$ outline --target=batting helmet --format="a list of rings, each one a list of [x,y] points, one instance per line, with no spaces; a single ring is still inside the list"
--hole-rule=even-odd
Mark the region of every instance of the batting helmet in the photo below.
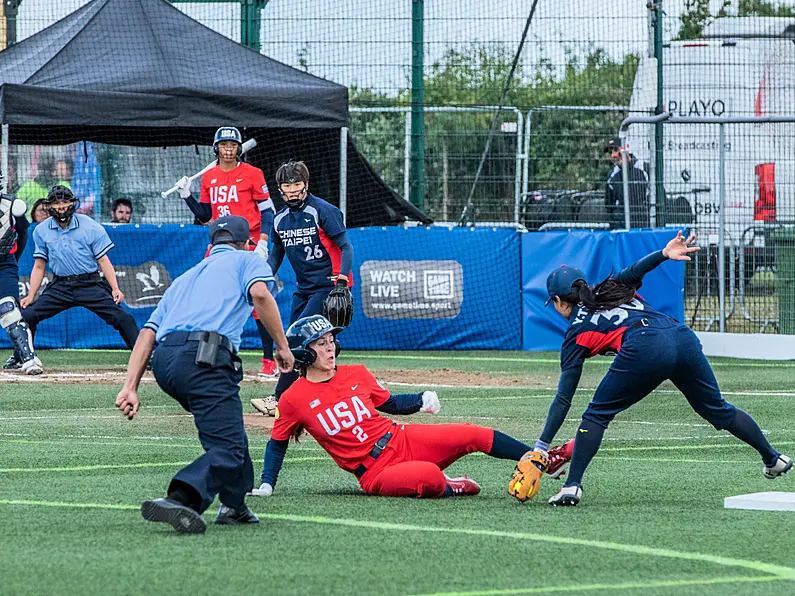
[[[339,355],[341,348],[335,336],[344,328],[333,326],[323,315],[312,315],[297,320],[288,328],[286,335],[290,349],[295,359],[297,367],[302,368],[308,367],[315,361],[317,354],[308,346],[328,333],[332,333],[335,337],[336,355]]]
[[[50,215],[57,221],[63,223],[69,221],[79,207],[79,201],[68,187],[61,185],[55,185],[50,190],[47,197],[44,200],[44,204],[47,208]],[[65,212],[58,212],[53,205],[57,202],[72,202]]]
[[[243,145],[241,132],[235,127],[229,126],[225,126],[217,129],[217,130],[214,136],[213,145],[213,151],[215,156],[218,157],[218,146],[221,141],[231,141],[235,142],[239,145],[237,158],[240,159],[240,149]]]

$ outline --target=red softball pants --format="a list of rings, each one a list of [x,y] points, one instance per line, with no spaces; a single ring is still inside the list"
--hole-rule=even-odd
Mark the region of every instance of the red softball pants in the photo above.
[[[363,491],[370,495],[401,497],[436,498],[443,496],[447,486],[447,480],[442,470],[469,453],[480,452],[487,453],[491,450],[494,436],[493,429],[465,423],[459,424],[426,425],[414,424],[398,425],[392,438],[381,455],[359,479]]]

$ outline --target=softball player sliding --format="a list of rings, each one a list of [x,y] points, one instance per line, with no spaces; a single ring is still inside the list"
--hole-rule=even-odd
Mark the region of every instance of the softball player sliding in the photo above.
[[[531,450],[529,446],[497,430],[469,424],[444,424],[440,425],[398,424],[378,413],[403,415],[421,412],[437,414],[441,407],[437,393],[426,391],[418,394],[392,395],[363,365],[336,365],[340,348],[335,336],[342,328],[334,327],[320,314],[300,319],[291,325],[286,335],[302,377],[283,393],[277,407],[276,420],[266,450],[260,488],[251,493],[258,496],[271,496],[291,437],[297,438],[304,429],[327,451],[340,468],[355,475],[367,495],[433,498],[479,494],[481,486],[467,477],[451,478],[442,473],[445,468],[469,453],[482,452],[496,458],[518,461]]]

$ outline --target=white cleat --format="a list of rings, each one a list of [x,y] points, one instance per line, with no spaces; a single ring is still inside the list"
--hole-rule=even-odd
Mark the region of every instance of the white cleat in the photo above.
[[[276,397],[272,395],[266,398],[257,398],[250,400],[252,407],[265,416],[275,417],[278,404]]]
[[[30,375],[38,375],[43,373],[43,366],[39,358],[34,356],[33,358],[27,361],[22,363],[19,369],[23,374]]]
[[[549,499],[549,504],[553,506],[575,506],[580,502],[582,494],[582,490],[580,486],[575,485],[573,486],[565,486],[554,496]]]
[[[765,478],[771,480],[775,479],[791,470],[793,466],[792,459],[786,455],[780,454],[774,465],[769,467],[767,466],[763,466],[763,474]]]

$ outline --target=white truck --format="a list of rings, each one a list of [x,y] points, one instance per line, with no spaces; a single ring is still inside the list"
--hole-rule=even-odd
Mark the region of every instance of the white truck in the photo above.
[[[673,41],[664,48],[663,63],[664,108],[676,116],[719,117],[780,115],[795,115],[795,20],[783,18],[727,18],[718,19],[704,30],[703,40]],[[764,245],[766,235],[748,229],[778,223],[795,223],[795,123],[764,123],[760,124],[726,124],[724,142],[725,156],[726,244],[753,250]],[[686,200],[694,213],[693,227],[700,233],[703,243],[717,243],[719,200],[719,126],[714,124],[664,124],[664,183],[667,205]],[[633,115],[653,113],[657,98],[657,67],[655,59],[644,56],[640,60],[630,104]],[[653,163],[652,146],[655,125],[635,124],[628,129],[627,140],[631,151],[641,160]]]

